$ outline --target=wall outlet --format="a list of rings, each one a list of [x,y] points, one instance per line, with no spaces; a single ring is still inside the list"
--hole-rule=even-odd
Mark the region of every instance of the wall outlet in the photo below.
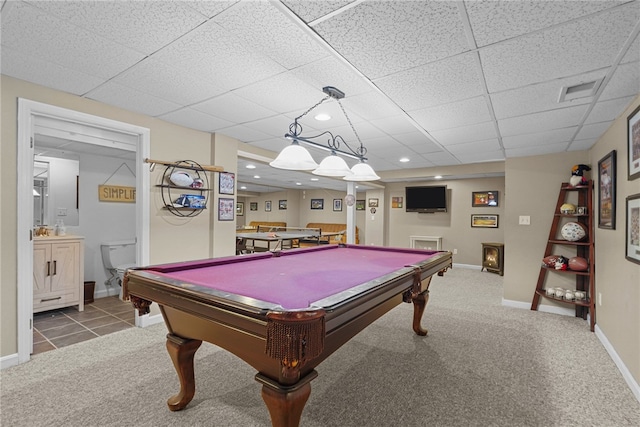
[[[530,216],[519,216],[519,225],[530,225]]]
[[[457,249],[453,249],[453,254],[457,254]]]
[[[65,208],[57,208],[57,216],[66,216],[67,214],[67,209]]]

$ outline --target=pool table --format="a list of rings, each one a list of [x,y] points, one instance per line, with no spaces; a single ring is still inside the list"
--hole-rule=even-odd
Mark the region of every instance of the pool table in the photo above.
[[[419,335],[427,335],[427,330],[422,328],[421,320],[428,298],[428,288],[433,274],[442,275],[452,264],[451,252],[341,244],[194,261],[160,265],[128,270],[123,285],[123,296],[130,299],[141,314],[149,313],[149,304],[156,302],[159,306],[168,330],[166,345],[180,381],[180,393],[168,399],[169,410],[176,411],[185,408],[195,394],[194,356],[202,341],[210,342],[233,353],[257,370],[255,378],[262,386],[262,396],[270,414],[273,426],[298,426],[302,412],[311,391],[310,383],[317,375],[316,366],[367,326],[402,302],[413,303],[414,309],[412,328]]]

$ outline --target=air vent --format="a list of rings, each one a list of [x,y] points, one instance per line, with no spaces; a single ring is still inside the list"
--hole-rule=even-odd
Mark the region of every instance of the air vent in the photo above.
[[[562,87],[558,101],[559,103],[563,102],[570,101],[581,98],[590,97],[594,95],[600,86],[601,85],[603,78],[596,80],[571,86],[566,86]]]

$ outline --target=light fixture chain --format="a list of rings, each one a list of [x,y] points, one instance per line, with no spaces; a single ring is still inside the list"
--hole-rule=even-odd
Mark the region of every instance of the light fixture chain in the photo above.
[[[295,118],[296,123],[300,118],[301,118],[310,112],[318,106],[324,102],[328,99],[332,97],[331,96],[327,96],[321,100],[317,103],[302,114],[299,116]]]
[[[348,115],[340,100],[341,99],[336,99],[340,107],[352,130],[356,137],[356,138],[360,145],[359,149],[357,151],[359,155],[364,156],[366,155],[366,149],[363,144]]]

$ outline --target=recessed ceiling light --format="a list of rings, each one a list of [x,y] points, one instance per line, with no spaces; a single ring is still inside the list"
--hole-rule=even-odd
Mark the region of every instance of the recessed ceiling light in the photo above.
[[[318,113],[314,118],[319,121],[327,121],[331,119],[331,117],[329,114],[325,113]]]
[[[434,179],[442,179],[442,176],[440,175],[436,175],[438,176],[434,176]]]
[[[243,185],[243,186],[240,187],[240,189],[245,190],[247,189],[247,187]]]
[[[405,163],[405,162],[409,162],[411,160],[407,157],[403,157],[399,159],[399,161]]]
[[[300,182],[296,182],[296,185],[301,186],[302,184]]]
[[[257,167],[253,164],[247,164],[246,167],[248,169],[254,169]]]
[[[311,181],[319,181],[319,178],[310,178]]]
[[[256,179],[260,179],[260,176],[258,175],[254,175],[255,180]]]

